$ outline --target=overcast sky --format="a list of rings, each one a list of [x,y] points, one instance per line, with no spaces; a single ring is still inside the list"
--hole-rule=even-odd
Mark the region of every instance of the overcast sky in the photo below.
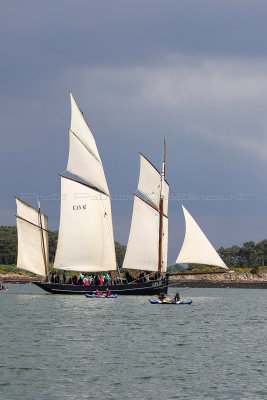
[[[132,200],[128,198],[137,186],[140,150],[159,168],[162,160],[163,138],[167,138],[167,179],[171,186],[170,199],[169,263],[174,261],[181,246],[184,234],[184,222],[181,206],[182,202],[216,247],[238,244],[251,240],[258,241],[267,238],[267,44],[267,1],[225,0],[61,0],[11,0],[0,3],[0,40],[1,44],[0,73],[0,119],[1,123],[0,160],[0,225],[15,225],[15,204],[13,195],[19,195],[36,207],[36,193],[41,200],[42,209],[48,215],[50,229],[58,230],[60,180],[57,174],[65,171],[68,152],[68,129],[70,121],[69,89],[73,93],[93,131],[104,166],[110,191],[114,199],[112,203],[115,238],[123,244],[127,243],[132,211]]]

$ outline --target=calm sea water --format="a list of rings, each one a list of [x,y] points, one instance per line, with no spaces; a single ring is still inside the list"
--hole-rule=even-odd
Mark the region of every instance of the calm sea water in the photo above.
[[[150,305],[147,297],[120,297],[116,299],[88,299],[83,296],[64,296],[47,294],[33,285],[9,285],[9,291],[0,292],[1,323],[0,358],[0,398],[16,400],[107,399],[111,400],[142,399],[198,399],[267,399],[266,353],[267,324],[266,319],[267,290],[228,289],[179,289],[180,296],[193,299],[193,305],[173,306]],[[173,294],[177,289],[171,289],[169,294]]]

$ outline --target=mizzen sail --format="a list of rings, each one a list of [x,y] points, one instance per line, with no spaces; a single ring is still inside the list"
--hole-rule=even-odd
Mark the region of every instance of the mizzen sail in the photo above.
[[[34,273],[40,275],[45,276],[47,275],[46,266],[48,266],[48,220],[47,216],[41,213],[36,209],[20,199],[16,198],[17,210],[17,224],[18,244],[17,267]]]
[[[228,269],[228,268],[207,238],[193,218],[185,208],[186,207],[182,206],[184,214],[186,226],[185,238],[180,252],[176,261],[176,263],[192,263],[216,266]]]

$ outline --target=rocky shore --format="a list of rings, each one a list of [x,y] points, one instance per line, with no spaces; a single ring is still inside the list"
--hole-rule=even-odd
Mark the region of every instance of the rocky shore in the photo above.
[[[38,281],[42,281],[43,280],[39,278],[41,277],[37,277],[29,276],[24,274],[23,276],[19,274],[5,273],[7,274],[0,274],[0,281],[7,283],[29,283]]]
[[[210,288],[240,288],[263,289],[267,289],[267,274],[255,275],[248,273],[244,274],[227,273],[223,274],[195,275],[197,274],[169,276],[170,286],[185,287]]]

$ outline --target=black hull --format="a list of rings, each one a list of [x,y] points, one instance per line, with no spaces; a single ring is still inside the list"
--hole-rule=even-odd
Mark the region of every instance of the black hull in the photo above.
[[[125,295],[150,295],[148,296],[158,295],[161,293],[167,293],[168,287],[168,277],[157,280],[141,283],[136,283],[122,284],[112,285],[96,286],[90,285],[86,286],[82,285],[67,284],[55,283],[50,283],[32,282],[37,286],[46,291],[52,294],[67,294],[78,295],[93,294],[97,290],[104,291],[108,288],[112,294]]]

